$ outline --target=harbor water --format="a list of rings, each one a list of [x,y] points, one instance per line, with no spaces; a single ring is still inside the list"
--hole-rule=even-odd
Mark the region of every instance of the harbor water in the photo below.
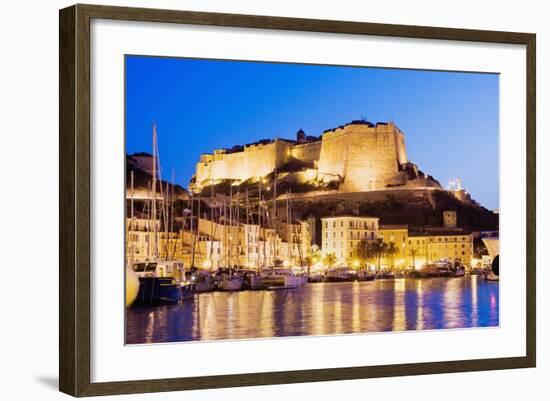
[[[367,282],[322,283],[309,283],[297,289],[267,291],[212,292],[198,295],[177,305],[126,308],[126,344],[134,344],[208,340],[222,340],[293,336],[322,335],[392,331],[442,329],[499,326],[499,282],[488,282],[478,275],[458,278],[404,279],[378,280]]]

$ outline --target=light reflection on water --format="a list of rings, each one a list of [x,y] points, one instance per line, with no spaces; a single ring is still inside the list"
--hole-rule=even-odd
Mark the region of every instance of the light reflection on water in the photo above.
[[[330,283],[307,284],[302,289],[272,291],[248,291],[228,293],[220,292],[206,293],[177,305],[150,307],[135,307],[127,310],[126,343],[132,344],[200,340],[241,339],[250,338],[295,336],[453,328],[498,326],[499,287],[497,283],[487,282],[477,276],[469,276],[462,278],[448,278],[377,280],[372,282]]]

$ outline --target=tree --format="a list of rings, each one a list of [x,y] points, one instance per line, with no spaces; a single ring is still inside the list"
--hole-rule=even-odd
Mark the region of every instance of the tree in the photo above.
[[[394,257],[398,252],[399,250],[396,245],[395,242],[392,241],[387,244],[386,254],[390,257],[391,262],[390,264],[393,271],[394,268]]]
[[[411,248],[409,252],[411,257],[412,257],[413,265],[413,270],[416,270],[415,258],[418,252],[419,251],[415,248]]]
[[[356,246],[356,247],[355,251],[358,258],[360,259],[362,267],[365,268],[367,263],[368,259],[374,256],[371,251],[370,247],[370,243],[366,240],[361,240]]]
[[[313,258],[310,256],[308,256],[304,258],[304,264],[306,265],[307,269],[307,274],[309,277],[310,273],[311,267],[313,264]]]
[[[330,253],[324,256],[323,263],[330,268],[332,268],[336,262],[336,257],[334,253]]]
[[[381,266],[381,259],[383,255],[387,252],[388,244],[384,242],[383,238],[378,238],[378,239],[370,244],[371,250],[376,256],[377,258],[377,269],[380,270]]]

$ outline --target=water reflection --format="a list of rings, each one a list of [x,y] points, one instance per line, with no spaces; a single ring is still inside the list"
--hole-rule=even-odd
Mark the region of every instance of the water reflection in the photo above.
[[[177,341],[233,339],[354,333],[390,331],[498,326],[499,288],[497,283],[486,282],[477,276],[461,278],[401,279],[366,282],[309,284],[300,289],[273,291],[247,291],[232,293],[217,292],[204,294],[178,305],[153,307],[135,307],[127,310],[126,340],[128,344],[151,343]]]

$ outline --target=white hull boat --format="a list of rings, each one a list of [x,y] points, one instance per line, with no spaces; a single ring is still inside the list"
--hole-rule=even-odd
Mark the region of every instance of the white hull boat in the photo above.
[[[242,289],[243,285],[243,278],[239,276],[225,276],[227,277],[223,277],[220,285],[220,289],[224,291],[238,291]]]

